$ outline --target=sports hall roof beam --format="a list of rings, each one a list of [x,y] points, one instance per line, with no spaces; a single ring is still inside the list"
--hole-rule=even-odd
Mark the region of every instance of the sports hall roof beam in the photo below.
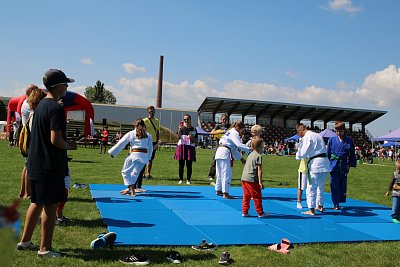
[[[295,118],[298,119],[297,112],[302,108],[299,106],[297,107],[296,107],[288,114],[290,115],[285,117],[286,120],[291,118]]]
[[[229,109],[228,114],[231,115],[229,114],[234,114],[234,113],[237,108],[241,103],[242,102],[237,101],[239,102],[237,102]]]
[[[251,111],[256,104],[255,103],[251,103],[246,110],[242,112],[242,115],[243,117],[247,115],[249,111]]]
[[[265,115],[269,115],[267,114],[266,114],[268,110],[271,106],[271,104],[266,104],[263,109],[256,114],[257,118],[259,116]]]
[[[354,115],[358,113],[357,111],[354,111],[347,114],[347,115],[340,118],[339,118],[341,121],[348,122],[348,120],[354,116]]]
[[[314,121],[319,119],[323,117],[323,114],[327,114],[325,113],[329,112],[329,109],[320,108],[315,110],[318,111],[313,113],[313,116],[310,117],[311,122],[315,122]]]
[[[325,118],[324,121],[325,123],[325,121],[328,122],[332,121],[334,118],[338,118],[341,113],[344,113],[344,110],[338,110],[338,111],[334,113],[330,116]],[[334,120],[338,120],[340,119],[336,119]]]
[[[310,113],[311,114],[316,110],[318,109],[314,107],[315,108],[306,108],[304,113],[300,116],[298,117],[302,118],[300,120],[306,119],[310,119],[311,118],[307,117]]]
[[[224,100],[223,100],[219,101],[219,102],[216,106],[213,111],[214,114],[218,113],[218,111],[223,104],[224,104]]]
[[[271,113],[271,118],[275,118],[281,111],[289,107],[285,105],[282,105],[281,107],[276,110],[272,115]]]

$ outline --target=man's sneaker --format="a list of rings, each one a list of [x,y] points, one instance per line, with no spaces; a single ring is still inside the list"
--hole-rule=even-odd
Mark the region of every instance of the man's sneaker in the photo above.
[[[19,250],[37,250],[38,248],[39,247],[31,242],[33,241],[28,241],[30,242],[20,242],[16,245],[16,249]]]
[[[250,217],[250,215],[248,213],[244,214],[243,212],[242,217]]]
[[[303,208],[300,202],[297,202],[297,209],[302,209]]]
[[[73,185],[73,188],[82,188],[83,189],[88,188],[88,186],[84,184],[76,183]]]
[[[269,213],[264,212],[261,214],[257,216],[260,218],[265,218],[269,216]]]
[[[178,264],[182,262],[182,257],[179,252],[175,251],[171,251],[167,256],[166,258],[172,263]]]
[[[51,250],[43,252],[39,251],[37,252],[37,256],[42,257],[51,257],[49,258],[58,257],[65,257],[66,255],[65,253],[53,251],[54,250]]]
[[[147,265],[150,263],[145,255],[133,254],[129,256],[125,258],[123,258],[119,260],[121,263],[128,264],[140,265],[141,266]]]
[[[196,245],[192,246],[192,249],[202,251],[207,251],[214,250],[216,246],[212,243],[207,243],[206,240],[203,239],[201,243],[198,245]]]
[[[230,253],[228,252],[222,252],[221,256],[220,257],[219,264],[225,265],[229,265],[231,260],[230,257]]]
[[[187,181],[186,184],[189,185],[191,184],[190,181]]]
[[[144,176],[144,180],[153,179],[154,179],[154,177],[150,175],[146,175],[148,176]]]
[[[69,223],[70,221],[70,219],[64,216],[61,217],[56,219],[56,225],[65,225]]]
[[[181,180],[179,180],[178,184],[182,184],[183,181]]]
[[[208,177],[208,181],[213,181],[215,179],[212,177]]]

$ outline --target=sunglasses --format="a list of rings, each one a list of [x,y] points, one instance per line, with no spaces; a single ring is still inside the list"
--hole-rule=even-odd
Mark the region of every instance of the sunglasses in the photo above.
[[[182,121],[189,121],[191,119],[185,119]]]
[[[69,86],[68,83],[58,83],[60,84],[56,84],[50,87],[56,87],[58,85],[63,85],[67,87]]]

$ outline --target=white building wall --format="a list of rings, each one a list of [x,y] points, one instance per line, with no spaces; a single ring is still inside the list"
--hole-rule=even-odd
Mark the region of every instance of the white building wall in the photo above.
[[[104,117],[109,122],[115,122],[125,124],[130,124],[138,118],[143,118],[147,117],[147,107],[137,107],[116,105],[98,104],[92,103],[94,110],[94,122],[102,122]],[[172,109],[156,108],[155,117],[160,120],[161,125],[170,129],[174,131],[177,130],[180,121],[182,121],[184,114],[189,114],[192,118],[192,123],[194,127],[198,125],[198,120],[197,111],[193,110],[178,110]],[[68,119],[78,120],[80,121],[84,120],[84,111],[74,111],[72,112],[68,112]]]

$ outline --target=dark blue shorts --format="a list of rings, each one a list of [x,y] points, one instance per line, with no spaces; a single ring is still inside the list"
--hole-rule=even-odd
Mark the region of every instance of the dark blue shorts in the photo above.
[[[43,205],[48,205],[67,201],[67,192],[66,192],[64,179],[55,179],[51,180],[30,180],[31,192],[31,203]]]

